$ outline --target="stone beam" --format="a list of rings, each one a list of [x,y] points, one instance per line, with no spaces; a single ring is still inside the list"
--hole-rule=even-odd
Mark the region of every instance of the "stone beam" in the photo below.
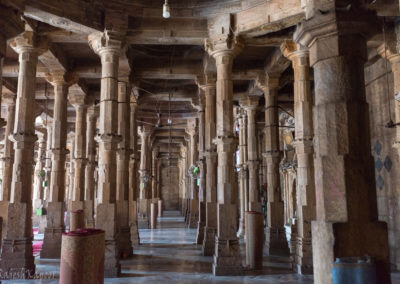
[[[68,69],[68,60],[63,51],[55,45],[51,45],[48,50],[47,50],[42,54],[39,56],[39,60],[47,67],[48,71],[52,72],[57,71],[62,71],[66,72]]]
[[[268,74],[281,74],[289,67],[291,63],[288,59],[284,57],[280,49],[278,48],[266,59],[265,72]]]
[[[287,0],[283,1],[279,0],[270,0],[248,9],[241,11],[234,15],[234,22],[236,23],[234,29],[235,34],[241,35],[245,37],[251,37],[258,36],[284,29],[291,26],[294,26],[306,17],[301,5],[301,1],[297,0]]]
[[[102,14],[98,7],[90,3],[72,1],[68,0],[63,1],[63,5],[50,5],[42,3],[44,1],[32,0],[25,7],[24,14],[25,16],[50,25],[69,31],[81,34],[90,34],[97,31],[103,31],[104,29],[102,22]]]

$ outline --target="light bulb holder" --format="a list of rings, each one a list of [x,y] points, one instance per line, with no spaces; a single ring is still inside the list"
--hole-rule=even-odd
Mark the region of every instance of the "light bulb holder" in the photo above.
[[[166,1],[163,6],[163,18],[170,18],[170,8],[167,1]]]

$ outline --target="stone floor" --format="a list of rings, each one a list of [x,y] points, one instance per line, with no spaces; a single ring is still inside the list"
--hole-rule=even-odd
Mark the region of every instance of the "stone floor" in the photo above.
[[[200,246],[195,245],[196,229],[188,229],[184,227],[184,219],[175,211],[167,211],[159,221],[158,228],[154,230],[140,230],[140,234],[142,245],[134,250],[134,257],[121,261],[122,269],[122,274],[120,278],[110,279],[105,279],[105,283],[194,283],[273,283],[298,284],[313,283],[312,276],[302,276],[295,274],[291,271],[288,259],[274,258],[265,258],[263,271],[254,272],[246,271],[245,276],[217,277],[212,276],[212,257],[205,257],[201,255]],[[59,260],[46,260],[37,258],[37,273],[43,277],[47,277],[52,279],[6,281],[2,283],[58,283],[59,265]],[[394,273],[392,277],[392,284],[400,284],[400,273]],[[41,238],[40,234],[35,238]]]

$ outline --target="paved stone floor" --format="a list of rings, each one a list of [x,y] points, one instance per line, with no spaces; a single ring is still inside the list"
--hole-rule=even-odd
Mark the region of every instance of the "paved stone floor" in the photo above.
[[[288,259],[274,258],[265,258],[263,271],[253,272],[246,272],[245,276],[217,277],[212,276],[212,257],[203,257],[199,246],[195,245],[196,229],[188,229],[184,227],[184,218],[179,216],[179,212],[169,211],[161,218],[156,230],[140,230],[141,241],[142,245],[134,250],[134,257],[121,261],[122,269],[122,277],[113,279],[105,279],[105,283],[186,283],[190,284],[199,283],[267,283],[276,284],[280,283],[291,284],[298,284],[313,283],[312,276],[302,276],[295,274],[291,271]],[[59,265],[59,260],[42,260],[37,257],[37,273],[46,276],[54,277],[50,280],[43,279],[26,281],[6,281],[2,283],[58,283]],[[392,284],[400,284],[400,273],[394,273],[392,277]],[[36,238],[41,238],[40,234]]]

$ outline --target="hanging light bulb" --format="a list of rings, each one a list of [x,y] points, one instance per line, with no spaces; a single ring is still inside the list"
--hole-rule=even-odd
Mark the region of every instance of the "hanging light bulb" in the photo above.
[[[163,18],[169,18],[170,16],[170,8],[168,4],[168,0],[165,0],[165,2],[163,6]]]

